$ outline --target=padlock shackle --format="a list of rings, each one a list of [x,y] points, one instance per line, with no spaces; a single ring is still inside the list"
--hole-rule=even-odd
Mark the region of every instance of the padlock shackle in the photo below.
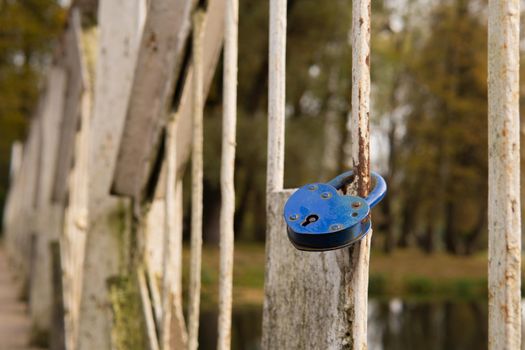
[[[375,180],[375,184],[369,195],[365,199],[371,209],[382,200],[386,194],[387,186],[384,178],[377,173],[372,171],[371,174],[372,178]],[[347,182],[348,178],[354,176],[354,171],[350,170],[336,177],[327,183],[337,189],[341,189]]]

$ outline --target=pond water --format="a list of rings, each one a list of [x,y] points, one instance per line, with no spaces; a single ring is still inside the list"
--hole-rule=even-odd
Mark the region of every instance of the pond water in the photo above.
[[[371,299],[369,303],[368,330],[369,350],[480,350],[487,349],[487,308],[486,301],[407,301],[399,299],[383,300]],[[234,308],[232,323],[232,350],[255,350],[260,349],[260,344],[262,321],[262,307],[244,307]],[[199,341],[199,349],[206,350],[216,349],[217,330],[217,310],[205,310],[201,313]]]

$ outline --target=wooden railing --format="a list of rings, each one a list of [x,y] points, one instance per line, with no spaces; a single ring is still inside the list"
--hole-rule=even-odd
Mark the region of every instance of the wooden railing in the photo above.
[[[98,2],[97,23],[82,20],[84,8],[97,6],[95,1],[73,2],[65,31],[47,74],[47,79],[24,145],[15,144],[12,154],[11,185],[4,216],[5,243],[13,267],[28,289],[31,316],[36,330],[50,330],[53,349],[100,349],[141,347],[144,341],[150,349],[198,349],[202,231],[203,123],[204,105],[224,42],[223,81],[223,129],[221,171],[220,268],[218,349],[230,349],[232,296],[235,132],[236,126],[238,0],[208,0],[205,7],[192,0],[103,0]],[[349,248],[331,252],[307,253],[295,250],[287,239],[281,208],[293,190],[284,189],[286,34],[286,0],[270,0],[266,271],[262,345],[264,349],[364,349],[367,345],[367,308],[368,270],[371,235]],[[519,181],[519,4],[517,0],[489,0],[489,343],[491,349],[519,349],[521,340],[520,281],[521,235]],[[348,125],[353,144],[350,162],[357,174],[353,193],[366,197],[370,182],[369,145],[371,0],[354,0],[352,26],[352,113]],[[184,318],[182,292],[182,179],[191,156],[192,160],[192,228],[188,320]]]

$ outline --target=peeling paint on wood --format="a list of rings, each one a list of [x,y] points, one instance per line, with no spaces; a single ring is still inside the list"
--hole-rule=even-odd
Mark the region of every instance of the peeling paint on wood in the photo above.
[[[370,61],[371,0],[353,1],[352,17],[352,109],[350,124],[350,130],[352,146],[352,161],[353,169],[356,175],[353,183],[350,187],[350,194],[366,197],[370,189],[370,135],[369,126],[370,104]],[[341,273],[347,277],[347,301],[345,307],[347,330],[345,342],[352,349],[366,349],[367,343],[368,288],[370,250],[372,233],[370,231],[366,237],[348,248],[349,259],[348,263],[342,266]]]
[[[60,134],[60,144],[55,173],[55,180],[53,192],[53,199],[58,202],[64,202],[67,189],[67,179],[73,162],[75,137],[77,132],[80,121],[81,110],[81,101],[83,92],[88,88],[88,81],[86,63],[82,53],[81,42],[82,31],[80,14],[78,9],[74,9],[69,22],[69,27],[65,34],[64,65],[66,71],[67,77],[66,101],[64,105],[64,109]]]
[[[188,333],[188,350],[196,350],[198,347],[198,334],[200,310],[201,273],[202,239],[203,201],[203,121],[204,103],[203,80],[203,40],[204,28],[206,24],[204,14],[201,10],[197,10],[193,17],[193,49],[192,53],[193,71],[193,117],[192,140],[192,166],[191,225],[190,281],[189,290]]]
[[[233,266],[234,254],[234,221],[235,201],[234,178],[236,142],[237,96],[238,17],[238,0],[227,0],[224,18],[225,22],[225,38],[223,72],[223,122],[222,135],[221,182],[220,243],[219,305],[218,334],[218,350],[227,350],[231,348],[231,325],[232,303]]]
[[[52,284],[51,267],[52,261],[49,246],[51,240],[57,240],[61,231],[62,217],[62,210],[61,206],[51,201],[51,197],[54,178],[54,172],[58,147],[58,133],[62,115],[65,93],[65,71],[59,65],[53,65],[49,71],[46,89],[43,96],[44,104],[41,116],[42,120],[40,124],[41,129],[40,152],[41,163],[39,179],[36,226],[37,243],[35,260],[39,262],[35,266],[34,278],[31,283],[30,298],[30,309],[34,330],[49,331],[52,311],[52,295],[53,291]]]
[[[163,305],[162,310],[161,349],[182,348],[187,347],[187,333],[183,314],[182,295],[182,186],[182,179],[176,177],[176,142],[175,138],[177,125],[174,115],[168,125],[166,155],[166,162],[165,201],[164,239],[162,247],[158,246],[157,249],[163,251],[162,292]]]
[[[98,56],[95,71],[96,75],[105,79],[95,79],[93,116],[89,122],[89,167],[85,170],[88,181],[89,194],[88,203],[89,219],[85,247],[85,259],[80,266],[84,274],[76,277],[83,280],[78,337],[75,345],[77,349],[109,349],[111,345],[114,320],[112,316],[112,303],[107,282],[123,271],[123,260],[127,259],[129,247],[125,238],[130,226],[130,203],[121,199],[110,196],[109,191],[116,160],[120,136],[123,128],[136,58],[140,28],[141,9],[143,0],[116,0],[100,2],[98,10],[100,41],[97,52]]]
[[[166,124],[171,100],[174,90],[175,83],[181,69],[184,55],[184,50],[191,27],[191,12],[195,4],[195,0],[151,0],[149,5],[137,62],[123,133],[113,180],[112,191],[117,194],[128,196],[136,196],[140,195],[147,181],[158,145],[161,128]]]
[[[519,113],[520,7],[520,0],[489,0],[488,60],[488,80],[489,108],[488,112],[489,148],[489,195],[488,199],[489,257],[489,349],[519,349],[521,345],[521,221],[520,198],[520,117]]]

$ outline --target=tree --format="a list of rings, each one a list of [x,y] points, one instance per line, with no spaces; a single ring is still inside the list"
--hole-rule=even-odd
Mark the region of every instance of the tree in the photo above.
[[[407,120],[402,155],[404,182],[406,215],[417,215],[417,220],[406,218],[416,233],[419,244],[428,251],[432,250],[438,238],[442,238],[446,250],[451,253],[471,253],[485,229],[487,185],[487,96],[486,27],[482,17],[470,11],[469,1],[449,1],[438,4],[432,11],[432,20],[427,37],[408,65],[409,78],[405,87],[405,102],[411,107]]]

